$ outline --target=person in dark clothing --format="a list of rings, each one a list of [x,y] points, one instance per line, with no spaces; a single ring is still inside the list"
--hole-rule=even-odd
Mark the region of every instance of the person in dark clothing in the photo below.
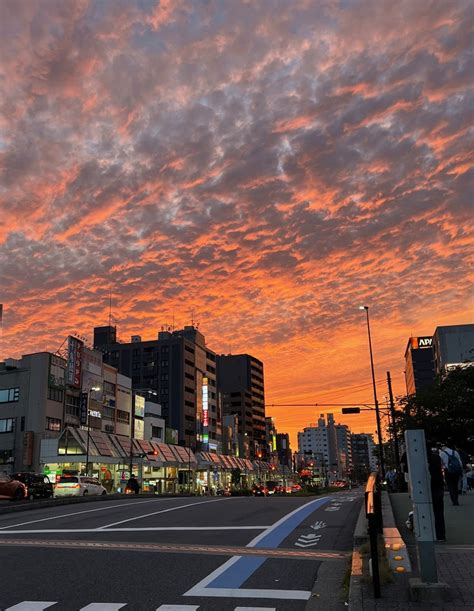
[[[444,512],[444,488],[443,463],[437,450],[431,448],[431,444],[427,442],[427,456],[430,475],[431,493],[435,523],[436,540],[445,542],[446,538]]]
[[[128,480],[126,488],[127,488],[134,492],[134,494],[139,494],[139,490],[140,486],[138,481],[136,477],[132,474]]]

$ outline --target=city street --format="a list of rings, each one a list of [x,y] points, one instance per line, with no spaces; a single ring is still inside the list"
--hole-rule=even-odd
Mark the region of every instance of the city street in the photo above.
[[[208,497],[107,500],[97,503],[45,508],[0,516],[0,559],[3,585],[0,591],[0,610],[37,611],[50,608],[54,611],[111,610],[120,609],[142,611],[163,610],[238,610],[249,609],[302,610],[315,599],[343,605],[341,598],[342,582],[352,547],[352,537],[363,493],[359,490],[340,492],[322,497]],[[318,582],[324,574],[324,583]]]

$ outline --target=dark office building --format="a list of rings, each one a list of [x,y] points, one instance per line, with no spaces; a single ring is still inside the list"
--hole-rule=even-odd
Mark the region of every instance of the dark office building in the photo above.
[[[428,388],[434,383],[435,375],[433,341],[432,336],[425,336],[423,337],[410,337],[407,346],[405,353],[405,376],[406,380],[407,394],[411,395]]]
[[[239,415],[239,433],[247,436],[250,442],[250,454],[253,459],[265,450],[266,442],[265,415],[264,380],[263,363],[251,355],[244,354],[240,355],[217,355],[217,371],[218,389],[223,395],[223,413],[235,414]],[[252,424],[250,429],[250,418]]]
[[[157,395],[167,427],[178,430],[179,444],[188,446],[194,450],[215,451],[220,450],[221,440],[221,416],[218,409],[216,381],[216,354],[206,347],[204,335],[193,326],[185,326],[183,330],[159,332],[157,340],[142,341],[139,335],[132,336],[130,343],[117,342],[115,327],[95,327],[94,332],[94,347],[104,352],[104,360],[117,368],[119,372],[132,378],[132,386],[134,390],[149,390]]]
[[[292,463],[292,453],[290,447],[290,443],[289,434],[285,433],[277,433],[276,438],[276,449],[278,456],[278,460],[280,465],[286,466],[291,469]]]

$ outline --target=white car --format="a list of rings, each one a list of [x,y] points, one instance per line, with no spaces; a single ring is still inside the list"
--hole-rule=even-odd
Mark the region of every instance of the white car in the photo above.
[[[56,483],[55,488],[54,495],[56,498],[68,496],[91,496],[106,495],[107,491],[100,483],[97,479],[85,476],[70,476],[62,475]]]

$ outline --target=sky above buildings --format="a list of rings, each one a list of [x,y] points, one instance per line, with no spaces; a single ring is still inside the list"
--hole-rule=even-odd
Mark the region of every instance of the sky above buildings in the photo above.
[[[472,172],[470,156],[473,100],[472,46],[473,4],[469,0],[341,1],[266,0],[252,2],[113,0],[6,0],[0,3],[0,163],[1,167],[0,294],[4,315],[0,358],[58,347],[72,330],[90,337],[93,325],[107,323],[110,293],[120,339],[138,333],[151,340],[162,326],[198,323],[212,349],[226,353],[250,352],[265,362],[267,403],[309,403],[372,402],[365,318],[358,305],[370,305],[379,396],[386,394],[385,372],[391,370],[396,394],[404,392],[403,355],[409,334],[430,335],[438,324],[471,323],[473,302],[468,263],[472,255]],[[279,408],[267,409],[280,430],[293,433],[332,408]],[[342,419],[356,430],[374,431],[372,416],[360,415]]]

